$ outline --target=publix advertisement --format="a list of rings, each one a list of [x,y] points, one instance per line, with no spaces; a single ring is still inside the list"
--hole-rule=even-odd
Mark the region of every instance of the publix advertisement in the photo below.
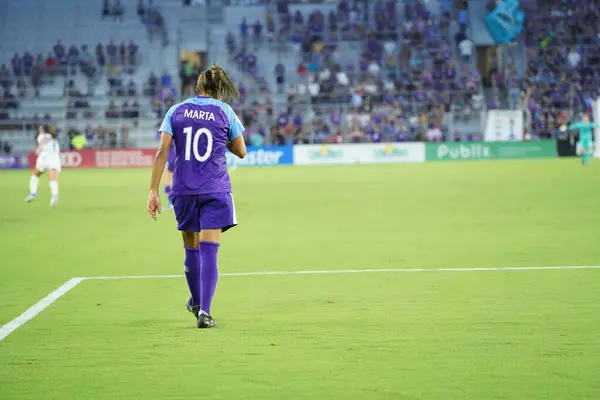
[[[298,145],[293,147],[294,157],[294,164],[299,165],[347,164],[363,163],[367,164],[380,163],[417,163],[425,161],[425,145],[422,143],[389,143],[385,144],[350,144],[346,145],[342,144],[334,145]]]
[[[557,157],[556,144],[554,140],[542,140],[538,141],[504,142],[465,142],[430,144],[426,144],[426,161],[450,161],[473,160],[498,159],[533,158],[548,158]]]

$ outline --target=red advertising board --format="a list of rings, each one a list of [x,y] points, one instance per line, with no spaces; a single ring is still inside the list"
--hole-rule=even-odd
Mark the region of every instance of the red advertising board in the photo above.
[[[60,151],[62,168],[115,168],[138,167],[150,167],[156,153],[156,149],[120,149],[116,150],[84,150],[78,151],[74,150]],[[29,154],[29,165],[32,169],[35,166],[36,156],[33,152]]]

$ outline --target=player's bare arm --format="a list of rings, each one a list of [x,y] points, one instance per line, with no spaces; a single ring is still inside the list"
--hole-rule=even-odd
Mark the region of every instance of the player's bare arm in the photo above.
[[[247,152],[245,142],[243,138],[243,136],[240,136],[233,140],[234,141],[229,141],[227,144],[227,149],[232,153],[238,157],[242,159],[246,156]]]
[[[36,155],[39,155],[41,152],[44,146],[45,140],[45,138],[43,134],[39,134],[37,140],[38,144],[36,148]]]
[[[161,132],[161,141],[152,165],[152,171],[150,187],[147,205],[147,211],[150,217],[156,220],[156,214],[161,212],[161,208],[159,190],[159,186],[166,163],[169,150],[171,146],[172,136],[165,132]]]

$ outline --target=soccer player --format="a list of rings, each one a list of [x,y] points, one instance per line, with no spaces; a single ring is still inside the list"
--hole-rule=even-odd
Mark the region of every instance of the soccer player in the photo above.
[[[170,108],[166,114],[160,129],[161,141],[152,168],[152,174],[146,212],[155,220],[162,209],[158,189],[170,146],[174,141],[176,154],[172,191],[173,207],[182,236],[185,253],[184,269],[191,296],[185,306],[197,319],[197,328],[210,328],[216,326],[211,314],[211,306],[218,279],[217,256],[221,238],[221,233],[237,225],[231,185],[226,163],[226,148],[241,159],[245,157],[246,149],[242,134],[245,129],[227,102],[239,96],[238,90],[229,77],[218,65],[214,64],[210,68],[201,73],[197,80],[196,97],[190,98]]]
[[[30,193],[24,201],[29,202],[35,200],[37,194],[39,183],[39,178],[44,172],[48,171],[49,185],[51,193],[51,197],[50,206],[53,207],[57,205],[58,201],[59,188],[58,183],[58,175],[61,170],[60,147],[56,138],[56,132],[54,127],[49,125],[44,125],[39,127],[37,139],[38,146],[36,150],[37,158],[34,172],[30,179]]]
[[[583,166],[584,165],[588,165],[593,151],[593,128],[600,128],[600,125],[591,123],[588,115],[584,114],[581,121],[570,125],[567,128],[564,124],[560,129],[561,131],[572,130],[579,130],[579,140],[577,146],[577,154],[581,156]]]

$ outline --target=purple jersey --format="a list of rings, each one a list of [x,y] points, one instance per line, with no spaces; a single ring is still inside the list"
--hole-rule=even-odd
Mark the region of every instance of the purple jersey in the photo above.
[[[241,135],[245,129],[230,106],[218,100],[203,96],[196,96],[174,106],[169,109],[161,125],[160,130],[172,135],[176,154],[172,191],[173,195],[183,195],[231,192],[231,185],[226,164],[226,140],[234,140]]]
[[[168,153],[167,160],[167,170],[172,173],[174,172],[174,168],[176,157],[176,155],[175,146],[173,142],[172,143]]]

